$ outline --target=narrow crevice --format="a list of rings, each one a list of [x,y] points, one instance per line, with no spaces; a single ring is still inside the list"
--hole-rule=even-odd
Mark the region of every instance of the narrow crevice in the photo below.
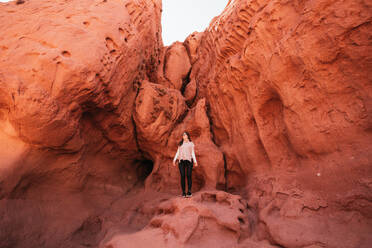
[[[191,67],[189,71],[187,74],[182,80],[182,85],[180,90],[182,95],[184,95],[186,87],[190,82],[191,80],[190,81],[190,76],[192,69]]]
[[[136,173],[138,178],[138,182],[143,183],[150,174],[152,173],[154,165],[153,161],[148,159],[142,159],[134,161],[136,162],[133,163],[136,164]]]
[[[136,79],[133,83],[133,87],[136,87],[136,95],[134,99],[131,117],[131,119],[133,127],[133,134],[135,141],[137,150],[138,150],[141,155],[141,157],[145,157],[144,154],[144,153],[140,147],[138,140],[137,131],[137,129],[133,114],[133,110],[134,112],[136,108],[136,100],[139,94],[139,93],[141,86],[141,82],[140,82],[137,80]]]
[[[226,159],[226,155],[225,154],[217,143],[216,140],[213,130],[213,123],[212,119],[210,115],[210,110],[211,112],[210,106],[208,102],[206,102],[206,114],[208,118],[212,142],[218,147],[221,152],[223,156],[224,166],[224,175],[225,183],[223,187],[224,191],[226,191],[227,193],[228,187],[228,171]]]
[[[133,133],[136,144],[137,149],[141,155],[143,158],[144,156],[144,154],[139,145],[138,138],[137,139],[137,134],[136,125],[133,117],[133,113],[131,117],[131,118],[133,126]]]
[[[192,100],[190,101],[189,106],[191,108],[195,107],[196,105],[199,94],[199,91],[198,82],[195,78],[195,85],[196,83],[195,88],[196,86],[195,94]]]
[[[146,179],[153,171],[154,166],[154,162],[150,159],[149,160],[149,155],[146,155],[146,152],[141,149],[138,139],[138,135],[136,123],[134,119],[134,116],[133,112],[135,111],[136,107],[136,100],[139,94],[141,87],[141,82],[137,80],[134,80],[133,85],[133,86],[137,92],[136,93],[133,104],[133,111],[131,115],[131,119],[133,127],[133,134],[136,145],[137,150],[140,154],[140,158],[133,161],[136,166],[136,172],[138,180],[137,181],[132,187],[136,187],[140,185],[144,185],[144,183]],[[131,189],[130,189],[126,192],[128,193]]]
[[[225,180],[224,191],[226,191],[227,193],[228,189],[228,170],[227,166],[226,157],[224,153],[223,153],[224,169],[224,176]]]
[[[209,122],[210,131],[211,135],[211,138],[213,142],[216,146],[220,146],[216,143],[215,136],[213,130],[213,122],[211,117],[210,114],[211,109],[210,106],[209,102],[206,102],[206,114],[208,118]]]

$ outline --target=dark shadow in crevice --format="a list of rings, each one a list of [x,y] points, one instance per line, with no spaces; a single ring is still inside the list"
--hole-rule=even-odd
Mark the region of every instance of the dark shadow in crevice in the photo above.
[[[182,80],[182,85],[180,90],[182,95],[184,95],[186,87],[190,82],[191,81],[190,76],[192,70],[190,69],[188,73]]]
[[[192,191],[195,192],[200,191],[205,185],[205,180],[204,175],[200,173],[196,170],[196,171],[192,173]]]
[[[144,159],[140,160],[136,160],[135,162],[137,178],[138,178],[138,182],[142,183],[143,184],[147,177],[152,173],[153,167],[154,164],[152,160],[147,159]]]

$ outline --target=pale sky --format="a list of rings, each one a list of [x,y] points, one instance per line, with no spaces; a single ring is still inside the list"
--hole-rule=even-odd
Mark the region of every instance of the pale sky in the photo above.
[[[163,0],[162,25],[162,32],[164,45],[169,45],[177,40],[183,42],[187,36],[195,31],[199,31],[200,32],[207,28],[211,20],[222,12],[229,0]],[[0,2],[7,2],[10,0],[0,0]]]
[[[183,42],[187,36],[195,31],[199,31],[200,32],[207,28],[210,22],[213,18],[221,13],[227,4],[229,0],[163,0],[162,25],[162,33],[164,45],[168,45],[177,40]]]

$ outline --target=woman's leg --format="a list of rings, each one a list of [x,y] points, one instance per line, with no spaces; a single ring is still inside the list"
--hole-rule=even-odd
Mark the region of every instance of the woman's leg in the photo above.
[[[179,167],[181,179],[181,184],[182,192],[185,193],[185,161],[181,160],[179,162]]]
[[[187,160],[187,174],[188,188],[188,192],[191,192],[192,184],[192,173],[193,163]]]

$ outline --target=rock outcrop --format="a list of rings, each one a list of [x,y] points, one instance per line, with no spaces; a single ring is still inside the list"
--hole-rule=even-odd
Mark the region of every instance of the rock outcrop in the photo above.
[[[196,194],[192,199],[185,199],[179,198],[161,202],[156,208],[154,216],[149,222],[147,226],[140,231],[132,234],[118,235],[101,247],[110,248],[114,248],[125,247],[128,243],[134,247],[143,248],[151,246],[156,247],[248,247],[274,247],[266,243],[262,242],[237,243],[238,241],[251,234],[251,229],[255,222],[254,214],[250,212],[244,199],[236,195],[232,195],[222,191],[205,191]]]
[[[214,140],[226,159],[226,187],[232,190],[245,188],[251,205],[258,210],[261,225],[256,231],[267,234],[263,238],[284,247],[303,247],[313,245],[328,247],[367,247],[372,241],[368,234],[371,230],[372,157],[371,149],[372,145],[372,83],[371,58],[372,54],[371,37],[371,4],[364,1],[230,1],[221,15],[215,18],[200,39],[190,78],[196,82],[198,91],[194,104],[200,99],[206,99]]]
[[[357,159],[356,154],[368,155],[371,120],[369,114],[371,104],[370,63],[370,18],[368,5],[361,0],[357,3],[350,1],[344,3],[337,2],[320,1],[316,4],[309,1],[302,2],[258,1],[232,1],[221,16],[215,19],[202,37],[197,61],[193,66],[191,78],[197,80],[199,92],[198,98],[206,97],[211,109],[210,114],[213,125],[213,132],[219,146],[227,151],[232,176],[238,174],[246,175],[250,172],[270,168],[281,168],[286,167],[295,170],[303,164],[342,163],[353,163]],[[338,159],[332,162],[331,155]],[[353,10],[346,14],[346,9]],[[236,106],[232,110],[229,106]]]
[[[63,0],[51,1],[34,0],[0,3],[0,167],[0,247],[97,247],[112,248],[125,247],[128,243],[137,247],[309,247],[370,247],[372,227],[372,85],[371,4],[367,1],[329,1],[231,0],[220,15],[214,18],[204,32],[194,32],[184,41],[164,47],[161,38],[161,0]],[[193,199],[179,198],[179,170],[171,164],[184,130],[191,134],[199,166],[193,169]]]
[[[103,223],[100,213],[135,186],[141,184],[152,169],[152,162],[143,157],[138,146],[133,118],[134,104],[142,80],[155,78],[162,46],[160,19],[161,15],[161,1],[144,0],[138,1],[75,0],[39,1],[34,0],[18,4],[14,2],[0,3],[0,64],[0,123],[1,127],[0,176],[0,247],[95,247],[99,241]]]

